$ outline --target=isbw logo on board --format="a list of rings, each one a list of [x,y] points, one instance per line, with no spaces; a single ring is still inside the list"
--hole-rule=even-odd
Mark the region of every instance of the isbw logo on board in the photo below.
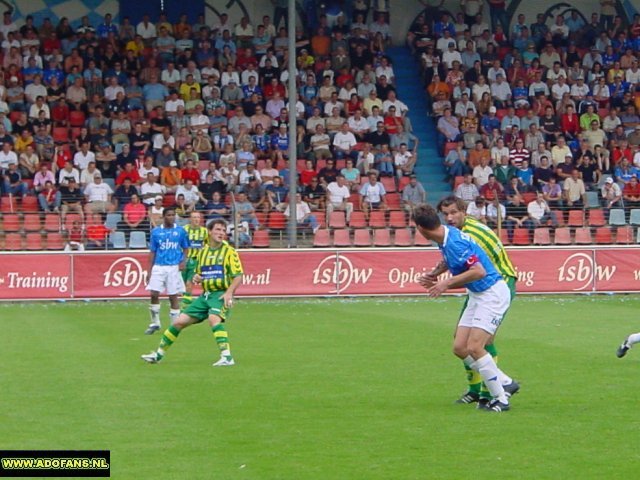
[[[373,268],[357,268],[347,256],[339,254],[337,255],[333,254],[328,256],[321,260],[317,267],[313,271],[313,285],[331,285],[333,288],[327,292],[338,294],[344,291],[354,284],[366,284],[369,280],[373,272]]]
[[[123,293],[119,293],[119,296],[128,296],[132,295],[142,286],[146,285],[147,281],[148,273],[142,266],[139,261],[132,257],[123,257],[113,262],[105,273],[103,274],[104,278],[103,286],[107,288],[111,287],[116,288],[123,288],[127,291]]]
[[[605,266],[598,265],[591,254],[583,253],[574,253],[565,260],[558,270],[558,282],[574,282],[578,285],[572,289],[575,291],[581,291],[590,288],[594,286],[594,281],[609,281],[613,276],[618,268],[615,265]]]

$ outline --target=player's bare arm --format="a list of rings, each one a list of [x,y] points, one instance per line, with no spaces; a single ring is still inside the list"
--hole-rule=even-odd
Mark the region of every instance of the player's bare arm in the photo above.
[[[431,271],[422,275],[418,280],[418,282],[422,287],[427,289],[431,287],[437,282],[437,278],[442,274],[449,270],[445,261],[441,260]]]
[[[429,296],[432,298],[437,298],[449,289],[459,288],[467,284],[481,279],[485,277],[486,273],[485,269],[479,262],[470,267],[467,271],[436,283],[429,289]]]
[[[235,290],[239,287],[242,282],[242,275],[237,275],[234,279],[229,287],[226,291],[222,296],[222,298],[224,301],[225,307],[229,308],[233,306],[233,302]]]

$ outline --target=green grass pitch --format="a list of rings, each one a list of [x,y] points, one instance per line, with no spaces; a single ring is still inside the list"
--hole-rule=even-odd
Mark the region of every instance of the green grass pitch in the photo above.
[[[640,330],[640,298],[631,296],[529,297],[518,297],[497,339],[503,369],[521,381],[522,391],[512,399],[513,411],[494,415],[452,403],[465,388],[463,368],[450,352],[452,334],[462,298],[432,301],[425,298],[261,301],[241,300],[228,326],[236,367],[217,369],[210,365],[218,356],[211,330],[203,324],[186,329],[160,365],[146,365],[138,356],[155,348],[161,336],[144,337],[148,316],[146,302],[1,305],[0,449],[111,449],[112,479],[197,479],[372,480],[498,478],[537,479],[594,479],[635,478],[640,467],[639,428],[640,347],[621,360],[615,357],[616,347],[627,334]],[[168,313],[166,302],[162,313],[165,327]]]

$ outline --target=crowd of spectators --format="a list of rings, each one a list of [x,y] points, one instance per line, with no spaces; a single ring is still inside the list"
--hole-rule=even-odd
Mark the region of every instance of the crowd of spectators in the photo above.
[[[60,212],[63,229],[70,212],[82,223],[113,212],[122,215],[117,230],[145,230],[158,224],[163,206],[175,207],[182,223],[194,209],[203,212],[208,219],[235,214],[235,220],[248,223],[252,229],[264,228],[259,213],[279,211],[288,215],[289,169],[289,108],[295,108],[297,136],[295,148],[299,176],[300,212],[344,210],[349,214],[354,208],[349,199],[354,193],[365,210],[387,208],[382,178],[398,187],[409,183],[416,161],[418,139],[412,134],[407,105],[398,98],[392,61],[385,52],[391,42],[387,11],[368,10],[365,2],[357,2],[350,18],[340,12],[318,16],[314,31],[296,30],[296,53],[287,50],[287,30],[266,16],[253,24],[246,16],[233,26],[224,12],[214,24],[207,24],[201,14],[194,25],[184,16],[170,20],[162,12],[156,20],[146,16],[135,26],[126,18],[117,26],[108,13],[101,24],[92,26],[86,17],[75,30],[64,17],[56,27],[47,19],[39,26],[30,17],[18,28],[7,11],[0,25],[3,67],[0,71],[0,168],[3,176],[2,193],[18,199],[36,194],[42,212]],[[318,222],[305,213],[303,223],[317,231]],[[297,92],[288,92],[289,74],[296,76]],[[296,72],[287,70],[289,54],[295,55]]]
[[[493,226],[501,215],[511,240],[515,227],[528,228],[532,235],[534,226],[563,224],[562,209],[582,209],[588,206],[588,192],[597,192],[600,207],[639,207],[640,143],[640,16],[636,15],[630,24],[616,14],[614,1],[600,0],[600,11],[583,13],[567,7],[566,13],[551,17],[540,12],[530,25],[521,13],[508,24],[505,2],[501,0],[462,0],[454,19],[448,13],[428,11],[419,16],[410,29],[408,43],[422,64],[430,111],[437,125],[438,144],[448,176],[457,196],[468,202],[468,212]]]

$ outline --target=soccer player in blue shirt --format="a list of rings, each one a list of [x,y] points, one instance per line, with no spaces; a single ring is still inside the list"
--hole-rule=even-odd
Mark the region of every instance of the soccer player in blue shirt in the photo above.
[[[441,280],[424,278],[421,283],[428,291],[430,297],[436,298],[451,288],[467,287],[469,300],[459,320],[454,341],[454,353],[472,369],[479,373],[493,398],[485,408],[489,411],[500,412],[510,410],[509,393],[505,391],[504,385],[509,385],[514,381],[498,368],[494,360],[484,347],[492,341],[510,305],[510,292],[508,286],[497,271],[484,251],[465,233],[449,225],[442,225],[436,209],[429,205],[424,204],[414,207],[413,218],[420,233],[426,238],[437,243],[442,253],[445,262],[452,276]]]
[[[150,309],[151,321],[145,333],[149,335],[161,329],[160,312],[160,303],[159,299],[160,293],[166,291],[169,297],[171,306],[170,317],[172,325],[180,314],[179,297],[185,290],[185,285],[181,273],[185,266],[187,255],[187,250],[190,245],[186,231],[175,223],[176,213],[174,208],[166,208],[163,212],[163,224],[153,229],[151,233],[150,244],[150,278],[146,290],[150,291],[151,300]]]

